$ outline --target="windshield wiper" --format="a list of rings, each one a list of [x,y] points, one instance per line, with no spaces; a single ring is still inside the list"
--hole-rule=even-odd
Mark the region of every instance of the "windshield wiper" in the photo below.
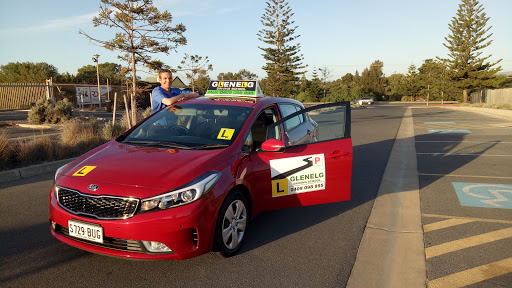
[[[144,146],[153,146],[170,148],[185,149],[193,149],[194,147],[187,146],[182,144],[171,142],[162,141],[148,140],[126,140],[122,142],[124,143],[131,144],[138,144]]]
[[[203,149],[207,149],[222,148],[229,147],[229,145],[225,144],[209,144],[205,145],[202,145],[190,147],[190,149],[196,149],[198,150]]]

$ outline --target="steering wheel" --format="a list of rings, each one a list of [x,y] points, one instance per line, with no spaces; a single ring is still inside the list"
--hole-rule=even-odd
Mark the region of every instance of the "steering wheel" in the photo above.
[[[182,136],[189,135],[189,129],[186,128],[186,127],[179,125],[174,125],[176,126],[172,126],[169,130],[172,134],[176,134],[178,136]]]

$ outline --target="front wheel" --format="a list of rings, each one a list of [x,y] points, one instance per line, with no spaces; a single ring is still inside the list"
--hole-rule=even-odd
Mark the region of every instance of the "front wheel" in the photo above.
[[[247,200],[243,193],[239,191],[237,191],[227,196],[220,210],[216,225],[215,236],[215,243],[217,248],[224,257],[230,257],[236,254],[240,249],[245,239],[246,230],[249,218]]]

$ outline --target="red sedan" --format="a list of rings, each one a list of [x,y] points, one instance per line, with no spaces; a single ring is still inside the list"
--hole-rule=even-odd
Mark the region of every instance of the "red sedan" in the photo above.
[[[88,251],[114,256],[142,259],[185,259],[216,250],[228,257],[234,255],[242,246],[251,219],[264,211],[350,200],[352,161],[352,144],[350,134],[350,106],[348,102],[325,104],[305,109],[301,103],[290,99],[262,97],[213,97],[209,96],[185,101],[159,111],[119,137],[85,154],[58,170],[49,197],[49,218],[52,234],[60,241]]]

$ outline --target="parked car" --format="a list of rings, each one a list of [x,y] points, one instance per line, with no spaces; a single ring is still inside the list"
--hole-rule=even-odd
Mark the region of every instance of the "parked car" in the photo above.
[[[348,102],[332,103],[305,109],[301,103],[291,99],[267,97],[247,97],[229,95],[230,97],[202,97],[181,102],[163,109],[144,120],[118,138],[96,148],[57,170],[49,198],[49,218],[52,234],[59,240],[75,247],[100,254],[137,259],[188,259],[215,250],[228,257],[238,252],[245,240],[250,221],[263,211],[351,200],[352,145],[350,130],[350,106]]]
[[[354,101],[355,104],[363,105],[365,104],[370,105],[374,104],[374,98],[372,97],[364,97]]]

